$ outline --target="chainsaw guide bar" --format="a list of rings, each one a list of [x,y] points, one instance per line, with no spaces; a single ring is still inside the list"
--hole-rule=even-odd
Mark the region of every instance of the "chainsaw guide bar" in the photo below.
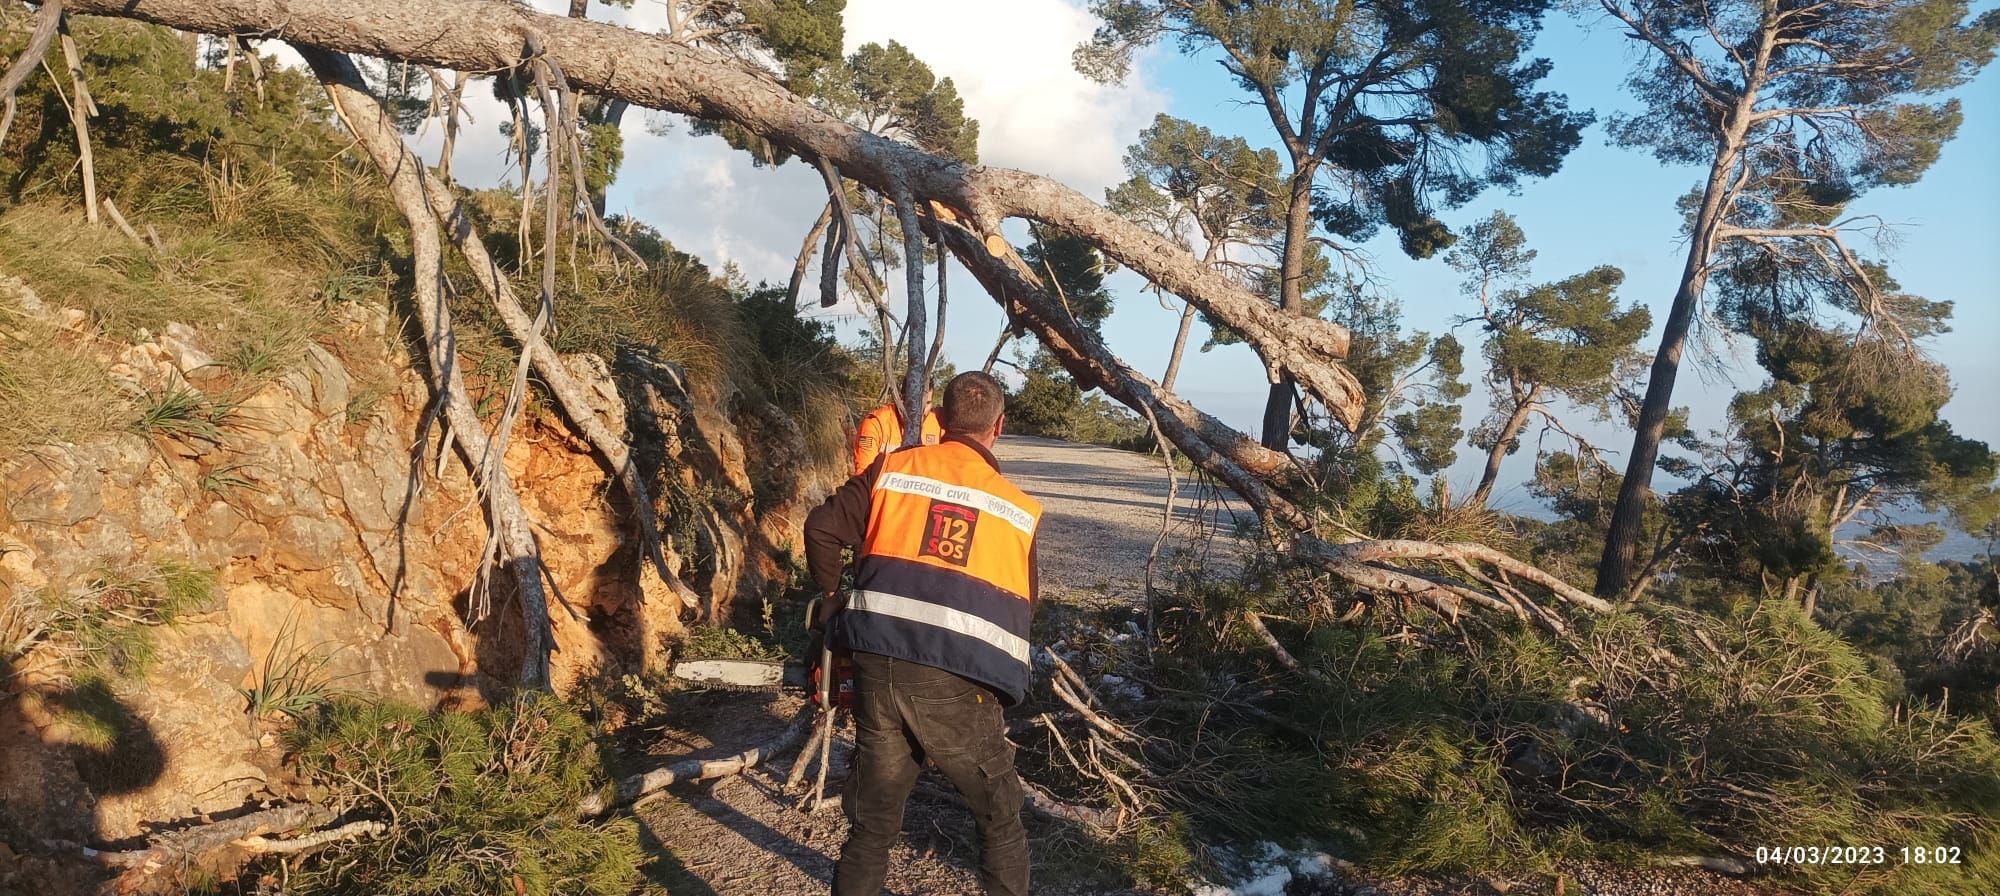
[[[726,690],[760,692],[778,692],[788,683],[798,683],[800,679],[798,671],[788,675],[787,664],[780,660],[763,660],[736,658],[706,658],[696,657],[681,660],[672,667],[671,676],[675,679],[697,687]]]

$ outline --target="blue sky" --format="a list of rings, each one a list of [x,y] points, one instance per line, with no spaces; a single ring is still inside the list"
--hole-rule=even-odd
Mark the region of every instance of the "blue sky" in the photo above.
[[[1095,26],[1079,0],[848,0],[848,50],[868,41],[900,40],[958,85],[981,128],[982,162],[1045,173],[1096,199],[1120,178],[1122,149],[1161,111],[1266,144],[1269,122],[1238,95],[1213,62],[1159,49],[1144,55],[1125,86],[1090,85],[1069,69],[1068,53]],[[1958,390],[1946,413],[1960,431],[2000,446],[2000,204],[2000,75],[1992,67],[1959,91],[1966,119],[1958,137],[1918,185],[1869,193],[1850,209],[1900,224],[1891,269],[1908,291],[1958,303],[1954,331],[1937,339],[1931,349],[1952,371]],[[1442,216],[1458,228],[1502,207],[1516,216],[1538,254],[1534,277],[1546,282],[1608,262],[1626,271],[1623,300],[1647,305],[1662,319],[1685,255],[1673,202],[1696,182],[1697,170],[1663,166],[1646,153],[1607,145],[1600,123],[1552,178],[1525,184],[1512,196],[1496,190]],[[693,138],[682,124],[648,134],[634,117],[627,124],[628,162],[610,194],[610,206],[653,223],[674,243],[718,266],[732,260],[751,278],[782,282],[824,195],[815,176],[798,164],[762,170],[715,138]],[[1534,49],[1555,63],[1546,85],[1602,119],[1633,106],[1622,84],[1639,51],[1615,28],[1552,13]],[[1459,276],[1440,260],[1410,261],[1388,237],[1366,246],[1411,328],[1440,332],[1473,306],[1458,290]],[[1259,365],[1245,347],[1190,354],[1182,372],[1181,393],[1234,426],[1254,428],[1265,394]],[[1179,308],[1163,308],[1129,272],[1111,279],[1120,303],[1104,330],[1114,351],[1156,379],[1165,367]],[[1691,407],[1698,429],[1716,426],[1730,394],[1761,383],[1761,372],[1736,358],[1741,349],[1709,341],[1723,375],[1683,368],[1675,402]],[[962,270],[954,272],[946,354],[962,368],[980,364],[1002,322],[999,311]],[[473,183],[505,179],[497,134],[463,142],[457,169]],[[1510,459],[1494,501],[1502,508],[1532,512],[1535,502],[1518,486],[1532,465],[1526,450]],[[629,12],[595,5],[591,14],[652,31],[665,26],[658,4],[640,4]],[[1448,474],[1461,495],[1477,480],[1478,462],[1468,447]],[[1578,420],[1603,447],[1624,451],[1630,434]],[[481,124],[505,119],[497,108],[482,111],[476,96],[473,114]],[[1465,414],[1469,425],[1485,412],[1477,387]],[[837,316],[845,332],[857,332],[855,316]],[[562,0],[533,0],[557,12]]]

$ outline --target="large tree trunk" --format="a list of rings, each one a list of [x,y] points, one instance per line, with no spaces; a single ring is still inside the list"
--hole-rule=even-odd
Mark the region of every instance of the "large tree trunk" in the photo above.
[[[1311,188],[1317,165],[1294,154],[1294,171],[1291,179],[1280,271],[1280,311],[1303,320],[1304,308],[1303,294],[1305,271],[1312,220],[1310,214]],[[1262,422],[1262,444],[1270,450],[1288,453],[1293,412],[1292,401],[1297,382],[1291,368],[1266,358],[1267,365],[1277,372],[1271,383]],[[1358,423],[1359,411],[1358,407],[1354,420],[1342,419],[1351,427]]]
[[[1608,528],[1595,586],[1598,596],[1614,597],[1626,592],[1636,571],[1638,546],[1643,538],[1643,516],[1651,493],[1650,484],[1664,437],[1678,369],[1696,309],[1710,273],[1709,262],[1726,207],[1725,196],[1740,148],[1741,132],[1731,132],[1732,139],[1719,150],[1705,187],[1702,204],[1695,217],[1686,261],[1650,372],[1646,394],[1641,406],[1628,463]]]
[[[1061,227],[1091,243],[1111,258],[1237,329],[1268,362],[1288,371],[1343,422],[1358,421],[1363,403],[1358,383],[1337,361],[1346,355],[1347,331],[1333,324],[1286,313],[1160,237],[1103,209],[1080,194],[1041,176],[1005,169],[969,166],[854,127],[811,106],[766,75],[749,70],[713,51],[603,23],[544,14],[504,2],[413,2],[409,0],[73,0],[76,12],[132,18],[205,33],[257,33],[340,51],[362,53],[467,71],[503,70],[520,63],[527,38],[532,35],[578,90],[711,120],[733,121],[797,153],[827,159],[846,175],[887,195],[906,190],[917,200],[934,199],[965,213],[983,237],[1000,242],[1000,222],[1014,216]]]

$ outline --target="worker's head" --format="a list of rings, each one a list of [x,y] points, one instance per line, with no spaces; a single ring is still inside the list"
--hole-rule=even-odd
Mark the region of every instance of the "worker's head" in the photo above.
[[[999,434],[1003,418],[1005,393],[997,379],[983,372],[974,371],[957,375],[945,387],[940,422],[946,433],[974,440],[989,446]]]

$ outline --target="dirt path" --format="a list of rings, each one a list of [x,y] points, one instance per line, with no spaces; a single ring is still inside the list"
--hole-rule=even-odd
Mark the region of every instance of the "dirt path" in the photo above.
[[[1144,566],[1159,534],[1169,489],[1164,463],[1156,456],[1027,436],[1004,436],[994,450],[1005,476],[1045,505],[1038,552],[1043,592],[1086,601],[1091,594],[1135,604],[1143,597]],[[1173,523],[1160,547],[1162,562],[1178,548],[1206,551],[1211,559],[1226,559],[1234,554],[1229,533],[1235,523],[1253,519],[1248,507],[1230,497],[1179,476]],[[1155,565],[1162,575],[1168,566]]]
[[[650,873],[651,883],[672,896],[814,896],[830,891],[833,867],[849,828],[835,800],[815,814],[800,807],[801,795],[782,789],[793,755],[785,753],[773,766],[703,784],[675,787],[636,810],[645,844],[658,858]],[[895,896],[940,896],[978,893],[976,831],[965,808],[936,770],[926,770],[907,806],[902,841],[893,849],[885,893]],[[799,698],[747,699],[741,695],[699,694],[684,696],[673,717],[681,720],[662,739],[662,752],[705,757],[727,754],[777,733],[799,708]],[[1024,818],[1029,829],[1035,893],[1062,896],[1142,896],[1132,891],[1095,885],[1075,868],[1078,849],[1091,849],[1074,830],[1030,816]],[[828,773],[830,795],[837,796],[852,749],[851,737],[842,734]],[[716,743],[687,731],[691,729],[713,733]]]

